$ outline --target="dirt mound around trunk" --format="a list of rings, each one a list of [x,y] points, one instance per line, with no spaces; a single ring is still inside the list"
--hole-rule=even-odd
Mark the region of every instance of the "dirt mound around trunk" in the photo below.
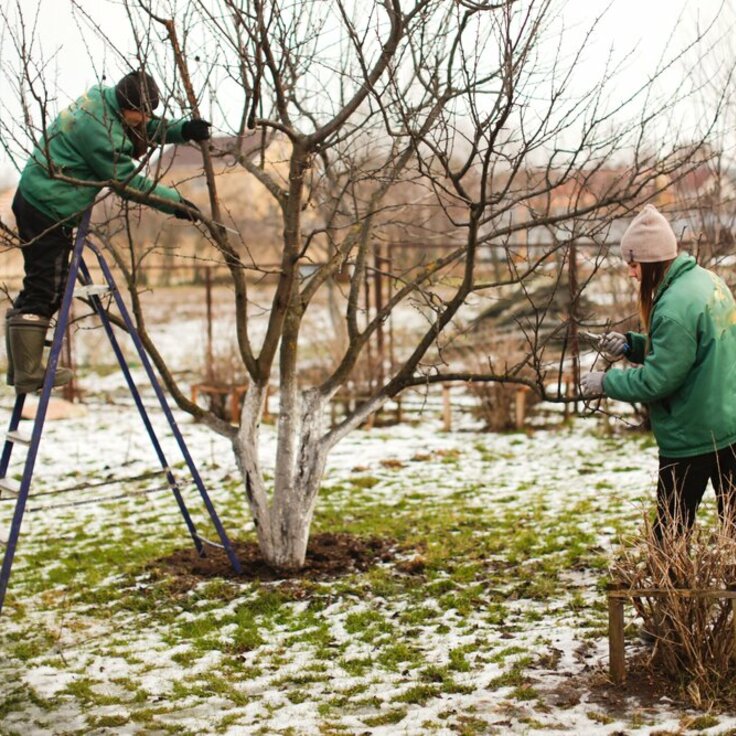
[[[206,557],[199,557],[193,546],[177,550],[171,554],[150,563],[147,569],[156,577],[176,578],[188,588],[200,581],[219,577],[246,581],[257,580],[266,581],[289,580],[322,580],[340,577],[351,573],[363,571],[380,562],[388,562],[394,559],[397,549],[395,540],[375,537],[361,537],[345,533],[320,533],[310,538],[304,567],[298,570],[288,570],[274,569],[264,561],[256,542],[233,541],[233,545],[241,562],[242,575],[235,574],[224,551],[216,548],[206,547]]]

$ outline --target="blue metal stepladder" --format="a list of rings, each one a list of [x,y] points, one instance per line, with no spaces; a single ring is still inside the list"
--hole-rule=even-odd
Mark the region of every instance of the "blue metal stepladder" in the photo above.
[[[0,613],[3,606],[30,488],[48,406],[69,317],[72,300],[76,295],[89,301],[100,319],[151,441],[154,449],[199,556],[205,555],[205,545],[223,548],[236,575],[241,572],[240,562],[219,518],[182,436],[144,347],[117,287],[111,271],[100,250],[87,239],[92,208],[85,212],[77,230],[69,270],[69,274],[51,346],[49,358],[31,435],[27,437],[18,431],[26,394],[20,394],[16,397],[0,461],[0,495],[10,494],[16,497],[15,509],[7,538],[0,537],[0,549],[5,548],[0,572]],[[220,540],[221,544],[210,542],[198,533],[155,432],[137,387],[116,337],[108,314],[100,298],[104,294],[113,298],[171,430]],[[24,445],[29,447],[20,484],[6,477],[14,445]],[[106,284],[93,284],[90,273],[82,257],[85,246],[96,256]],[[81,286],[75,287],[79,279]]]

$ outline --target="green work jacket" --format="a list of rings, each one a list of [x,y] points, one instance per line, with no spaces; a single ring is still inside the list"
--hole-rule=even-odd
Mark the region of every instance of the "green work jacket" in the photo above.
[[[133,159],[133,144],[125,130],[114,87],[95,86],[60,113],[50,126],[34,150],[21,176],[19,187],[22,196],[34,207],[49,218],[74,225],[80,220],[82,214],[92,203],[102,187],[113,181],[113,189],[126,198],[142,201],[164,212],[173,213],[176,209],[170,205],[183,200],[175,189],[155,183],[136,171],[140,164]],[[168,121],[154,117],[147,125],[149,139],[155,143],[183,142],[182,127],[186,120]],[[73,182],[54,177],[55,172],[78,182]]]
[[[630,360],[641,365],[627,370],[611,369],[605,374],[603,386],[606,395],[617,400],[646,403],[649,407],[652,427],[661,455],[674,458],[689,457],[718,450],[736,442],[736,303],[726,284],[713,273],[697,265],[692,255],[680,254],[671,265],[656,293],[650,323],[649,337],[629,332]]]

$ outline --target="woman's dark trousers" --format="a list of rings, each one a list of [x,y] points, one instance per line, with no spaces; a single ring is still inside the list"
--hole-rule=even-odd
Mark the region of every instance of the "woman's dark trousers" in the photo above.
[[[696,513],[710,479],[716,494],[719,513],[722,520],[727,512],[729,517],[736,520],[736,453],[736,443],[718,451],[685,458],[671,458],[659,456],[659,476],[657,490],[657,517],[655,523],[655,535],[661,540],[664,527],[674,523],[681,530],[689,530],[694,524]]]

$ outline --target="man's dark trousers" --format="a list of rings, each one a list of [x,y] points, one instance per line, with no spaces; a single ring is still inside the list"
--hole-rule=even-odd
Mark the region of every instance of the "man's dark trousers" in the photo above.
[[[18,189],[15,195],[12,206],[21,240],[25,274],[22,290],[14,302],[14,313],[37,314],[50,319],[60,307],[68,275],[70,255],[73,247],[73,226],[55,222],[28,203]]]

